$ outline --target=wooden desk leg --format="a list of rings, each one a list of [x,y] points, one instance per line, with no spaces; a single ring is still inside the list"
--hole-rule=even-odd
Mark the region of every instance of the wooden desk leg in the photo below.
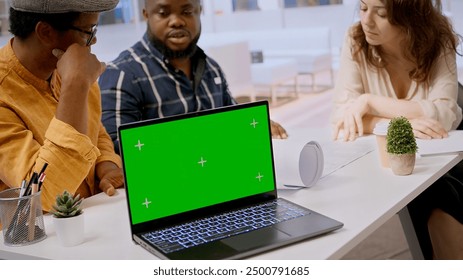
[[[407,207],[404,207],[398,214],[401,222],[406,239],[413,259],[418,260],[423,260],[424,256],[417,236]]]

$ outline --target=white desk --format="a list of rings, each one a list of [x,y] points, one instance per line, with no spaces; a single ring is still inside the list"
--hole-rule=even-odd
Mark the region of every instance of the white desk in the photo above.
[[[313,188],[296,190],[279,190],[280,196],[345,223],[344,227],[334,232],[289,246],[254,256],[253,259],[339,259],[407,205],[415,197],[462,159],[462,155],[449,155],[418,158],[414,172],[408,176],[395,176],[390,169],[380,168],[378,156],[375,151],[355,161],[321,180]],[[101,194],[85,200],[84,207],[86,218],[86,238],[84,244],[74,247],[60,247],[49,216],[45,216],[45,226],[48,237],[39,243],[22,247],[8,247],[3,244],[3,234],[0,238],[0,259],[32,259],[36,258],[55,259],[153,259],[157,258],[133,243],[130,236],[128,216],[124,190],[118,190],[118,195],[111,197]]]

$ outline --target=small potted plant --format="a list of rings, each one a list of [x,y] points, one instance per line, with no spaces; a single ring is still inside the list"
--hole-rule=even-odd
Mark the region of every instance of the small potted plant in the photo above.
[[[74,246],[83,242],[84,236],[84,216],[81,207],[83,199],[79,194],[73,195],[66,190],[61,194],[57,195],[55,204],[52,206],[53,222],[57,236],[63,246]]]
[[[415,165],[416,153],[418,148],[411,124],[407,118],[401,116],[392,119],[389,124],[386,137],[388,158],[390,166],[394,174],[399,175],[408,175],[412,173]]]

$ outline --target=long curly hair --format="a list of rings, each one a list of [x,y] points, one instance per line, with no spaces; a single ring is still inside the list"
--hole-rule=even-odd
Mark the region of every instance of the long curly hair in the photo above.
[[[385,6],[387,13],[387,18],[391,25],[399,27],[405,35],[405,40],[401,46],[403,52],[406,58],[414,64],[415,68],[409,72],[409,77],[416,82],[428,84],[432,73],[432,69],[435,62],[440,55],[449,51],[459,53],[457,49],[461,38],[454,30],[449,20],[442,12],[442,5],[440,0],[380,0]],[[368,63],[372,66],[380,68],[385,67],[387,62],[377,58],[381,56],[381,47],[369,45],[365,37],[360,21],[352,28],[352,34],[354,43],[352,50],[354,58],[358,61],[362,52],[365,56]]]

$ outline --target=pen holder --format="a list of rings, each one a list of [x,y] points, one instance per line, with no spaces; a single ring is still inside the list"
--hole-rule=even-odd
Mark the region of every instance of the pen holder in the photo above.
[[[16,188],[14,189],[10,189],[0,192],[0,219],[2,226],[4,240],[4,244],[10,246],[22,246],[32,244],[40,241],[46,238],[41,201],[41,191],[28,196],[19,197],[20,192],[20,188]]]

